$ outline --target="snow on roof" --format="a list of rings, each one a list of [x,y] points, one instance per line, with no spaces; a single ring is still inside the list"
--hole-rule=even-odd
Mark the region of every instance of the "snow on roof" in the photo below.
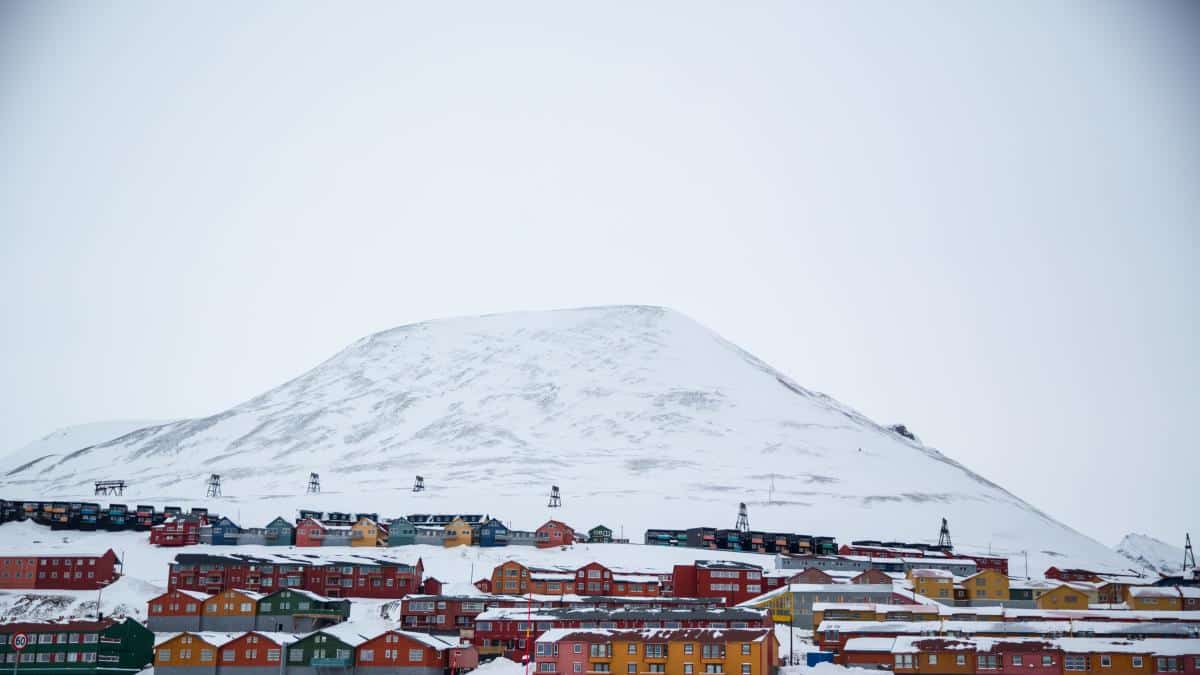
[[[954,575],[947,570],[926,568],[912,569],[910,574],[915,578],[938,578],[952,581],[954,579]]]
[[[846,641],[843,651],[876,652],[891,652],[895,641],[895,638],[881,637],[865,637],[863,638],[852,638]]]
[[[244,632],[182,631],[184,632],[166,633],[156,633],[154,645],[156,647],[170,640],[185,634],[198,638],[211,645],[219,647],[245,634]]]
[[[389,630],[393,630],[390,625],[384,624],[378,621],[360,622],[351,622],[335,624],[316,631],[331,636],[351,646],[357,646]]]
[[[604,637],[611,636],[614,631],[609,629],[590,629],[568,628],[556,628],[545,631],[538,637],[536,641],[549,643],[559,641],[569,636],[579,636],[590,635],[596,637]]]
[[[1128,588],[1128,594],[1136,598],[1167,598],[1178,599],[1180,596],[1178,589],[1174,587],[1138,586]]]
[[[612,579],[616,582],[633,583],[658,583],[660,579],[656,576],[628,574],[614,574]]]
[[[532,580],[539,581],[573,581],[576,575],[572,573],[563,573],[535,572],[531,572],[530,577]]]
[[[396,630],[391,631],[396,633],[422,643],[439,651],[443,651],[447,649],[459,647],[460,644],[456,637],[448,636],[439,636],[427,633]]]

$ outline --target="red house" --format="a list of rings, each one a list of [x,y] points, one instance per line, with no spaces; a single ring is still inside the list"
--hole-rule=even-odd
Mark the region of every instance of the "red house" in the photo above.
[[[452,672],[462,669],[471,670],[479,664],[478,652],[474,646],[461,644],[456,638],[392,630],[367,640],[355,648],[355,668],[367,673]]]
[[[312,518],[306,518],[298,523],[296,527],[296,532],[295,545],[298,547],[318,547],[323,545],[323,541],[327,531],[327,526]]]
[[[488,603],[487,599],[474,596],[412,595],[403,598],[400,605],[400,619],[404,630],[428,632],[455,632],[474,627],[475,617],[486,610]]]
[[[110,549],[100,556],[67,555],[9,556],[0,557],[0,588],[94,590],[105,586],[119,578],[119,561],[115,553]]]
[[[153,545],[168,547],[198,545],[200,540],[199,531],[201,526],[208,523],[203,518],[173,517],[167,519],[162,523],[151,528],[149,541]]]
[[[482,592],[490,594],[492,591],[492,582],[490,578],[482,578],[474,582],[474,586]]]
[[[433,577],[427,577],[422,584],[422,593],[432,595],[440,595],[442,592],[443,583],[439,580]]]
[[[570,545],[574,543],[576,535],[571,527],[557,520],[551,520],[538,528],[535,533],[537,548],[546,548]]]
[[[682,597],[720,597],[730,606],[746,601],[764,593],[762,567],[746,563],[729,561],[707,561],[701,560],[689,565],[675,565],[673,575],[673,594]]]
[[[1047,579],[1054,579],[1062,581],[1082,581],[1091,582],[1100,581],[1100,575],[1087,569],[1070,568],[1062,569],[1052,566],[1045,571],[1043,576]]]

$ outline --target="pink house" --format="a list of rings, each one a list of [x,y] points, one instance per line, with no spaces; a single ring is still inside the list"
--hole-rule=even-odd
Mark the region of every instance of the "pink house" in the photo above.
[[[536,539],[536,546],[539,548],[546,548],[573,544],[575,540],[575,534],[573,529],[564,523],[554,520],[550,520],[537,529],[535,533]]]
[[[535,664],[534,669],[538,674],[553,675],[572,675],[589,672],[589,660],[598,657],[611,656],[609,642],[612,630],[592,629],[561,628],[548,630],[536,639],[534,656]]]

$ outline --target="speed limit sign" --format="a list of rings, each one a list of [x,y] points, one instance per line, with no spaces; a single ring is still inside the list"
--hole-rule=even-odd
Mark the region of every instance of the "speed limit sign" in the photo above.
[[[11,646],[16,651],[22,651],[28,644],[29,640],[27,634],[23,633],[17,633],[11,637]]]

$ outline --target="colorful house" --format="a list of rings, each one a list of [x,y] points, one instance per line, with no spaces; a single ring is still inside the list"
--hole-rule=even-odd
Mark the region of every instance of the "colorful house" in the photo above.
[[[312,518],[305,518],[298,523],[295,530],[295,545],[298,547],[317,547],[323,545],[328,529],[324,524]]]
[[[487,578],[482,578],[476,581],[472,584],[479,590],[484,593],[490,594],[493,592],[491,579]]]
[[[773,629],[676,629],[620,630],[559,628],[545,631],[535,642],[536,672],[561,674],[576,673],[668,673],[672,675],[687,675],[703,673],[724,673],[730,675],[771,675],[778,667],[778,644]]]
[[[443,543],[444,547],[469,546],[473,543],[474,531],[473,526],[461,518],[456,518],[444,526],[445,536]]]
[[[481,525],[479,529],[478,542],[481,547],[494,547],[507,545],[508,539],[509,528],[503,524],[500,520],[493,518]]]
[[[264,530],[263,534],[265,545],[272,546],[290,546],[295,544],[296,529],[292,524],[282,517],[278,517],[268,523]]]
[[[423,594],[432,595],[440,595],[442,591],[443,583],[434,577],[427,577],[423,583],[421,590]]]
[[[260,630],[291,633],[306,633],[346,621],[350,615],[350,601],[346,599],[329,598],[306,590],[288,588],[260,597],[257,603],[257,613],[255,619],[255,629]]]
[[[237,545],[239,542],[239,536],[241,532],[241,528],[228,517],[221,517],[211,525],[211,541],[212,545]]]
[[[1088,597],[1086,593],[1066,584],[1062,584],[1041,594],[1036,600],[1036,606],[1040,609],[1088,609]]]
[[[954,597],[954,576],[949,571],[938,569],[923,569],[911,569],[906,575],[913,585],[914,592],[925,597],[933,599],[946,604],[952,604]]]
[[[837,583],[835,579],[824,571],[816,568],[809,568],[792,575],[786,579],[786,583],[806,583],[829,584]]]
[[[1008,576],[993,569],[985,569],[966,577],[962,581],[962,587],[966,594],[968,601],[972,604],[983,604],[989,602],[996,602],[1007,601],[1010,597]],[[1082,608],[1087,607],[1086,601]]]
[[[612,543],[612,530],[604,525],[600,524],[588,530],[588,543]]]
[[[180,515],[176,515],[165,519],[162,523],[151,527],[149,540],[152,545],[167,547],[174,547],[196,545],[200,543],[200,529],[207,521],[203,519]]]
[[[411,545],[415,543],[416,535],[416,527],[405,518],[401,517],[390,520],[389,524],[389,532],[387,542],[388,547]]]
[[[231,639],[234,635],[222,633],[214,634],[185,632],[180,634],[168,637],[154,646],[153,661],[156,675],[215,675],[217,666],[217,653],[220,646]]]
[[[224,631],[229,632],[254,630],[256,626],[257,603],[263,596],[259,593],[241,590],[225,590],[205,600],[201,609],[201,620],[204,631]]]
[[[355,664],[355,650],[367,641],[367,637],[360,634],[353,624],[343,623],[312,633],[301,638],[287,648],[287,671],[292,675],[313,675],[329,672],[325,669],[343,669],[352,671]]]
[[[17,671],[26,675],[61,675],[68,673],[127,675],[140,672],[153,661],[154,634],[141,624],[131,619],[122,620],[104,619],[96,621],[39,622],[16,622],[0,624],[0,670]],[[11,639],[18,634],[25,634],[30,640],[20,655],[20,664]]]
[[[383,545],[380,535],[380,529],[375,521],[367,517],[361,517],[351,528],[351,540],[350,545],[356,547],[375,547]]]
[[[698,560],[688,565],[675,565],[673,569],[673,594],[685,597],[717,597],[724,598],[727,605],[734,605],[754,598],[764,592],[762,581],[763,571],[760,566],[741,562],[718,560]]]
[[[1165,586],[1161,587],[1155,586],[1134,586],[1128,588],[1126,592],[1126,603],[1131,610],[1138,610],[1181,611],[1183,606],[1181,594],[1176,587]]]
[[[556,520],[550,520],[536,530],[537,544],[537,548],[545,548],[570,545],[575,542],[575,534],[573,529],[564,523]]]
[[[355,651],[356,670],[365,675],[437,675],[475,668],[479,664],[478,652],[474,646],[461,644],[456,638],[444,637],[423,633],[389,630],[358,645]]]
[[[218,645],[218,674],[223,675],[273,675],[284,670],[281,666],[283,648],[299,639],[297,635],[251,631],[228,640]]]
[[[174,632],[189,631],[196,632],[202,630],[202,604],[212,597],[205,593],[177,589],[169,591],[153,598],[148,602],[147,615],[147,628],[154,632]]]

